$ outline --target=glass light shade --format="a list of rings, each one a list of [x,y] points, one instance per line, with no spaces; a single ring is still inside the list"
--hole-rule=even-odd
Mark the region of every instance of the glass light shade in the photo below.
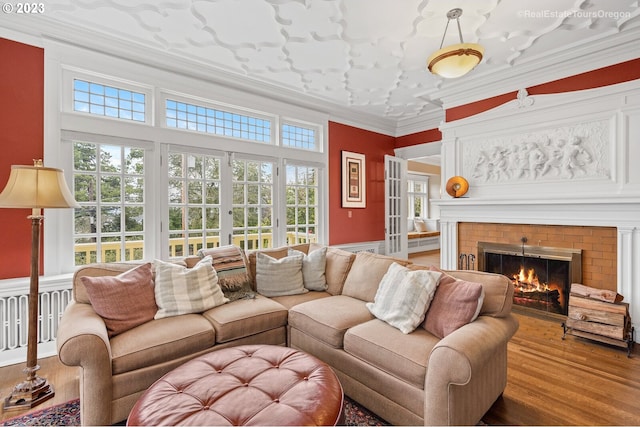
[[[0,195],[0,207],[9,208],[29,208],[33,209],[46,208],[64,208],[79,207],[64,180],[63,171],[59,169],[37,166],[31,166],[13,165],[5,188]]]
[[[429,71],[444,78],[455,78],[463,76],[470,71],[482,60],[484,49],[481,45],[473,43],[459,43],[442,48],[432,54],[427,61]]]

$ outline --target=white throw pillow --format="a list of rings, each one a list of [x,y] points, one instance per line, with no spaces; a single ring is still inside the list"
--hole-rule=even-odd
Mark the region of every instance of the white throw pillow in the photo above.
[[[419,218],[415,218],[417,219],[414,219],[414,226],[417,232],[427,232],[428,230],[427,226],[424,220]]]
[[[201,260],[191,269],[178,265],[157,260],[154,261],[155,271],[155,296],[158,310],[153,318],[157,319],[191,313],[200,313],[229,301],[224,295],[218,283],[218,278],[212,264],[212,256],[207,256]]]
[[[309,292],[304,286],[302,270],[302,261],[305,254],[293,255],[278,259],[273,258],[259,251],[256,256],[256,282],[257,292],[265,296],[270,297],[300,294]]]
[[[441,273],[427,270],[412,271],[394,262],[381,280],[373,303],[367,303],[366,306],[375,317],[395,327],[405,334],[411,333],[423,322],[427,311],[435,293]]]
[[[326,259],[327,247],[323,247],[313,251],[306,255],[302,252],[293,249],[289,249],[289,255],[303,255],[302,265],[303,283],[305,288],[314,291],[325,291],[327,288],[327,283],[325,271],[326,269]]]

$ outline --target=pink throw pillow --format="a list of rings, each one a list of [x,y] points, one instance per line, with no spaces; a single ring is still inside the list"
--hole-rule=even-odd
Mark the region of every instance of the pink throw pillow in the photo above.
[[[483,286],[479,283],[471,282],[460,280],[451,280],[444,278],[439,284],[434,296],[433,300],[426,314],[426,318],[423,324],[424,329],[438,337],[443,338],[457,329],[473,321],[477,317],[483,302]]]
[[[86,289],[91,303],[96,313],[102,317],[105,323],[109,337],[117,335],[153,319],[158,309],[155,301],[154,286],[151,263],[147,263],[115,276],[90,277],[86,276],[80,278]]]

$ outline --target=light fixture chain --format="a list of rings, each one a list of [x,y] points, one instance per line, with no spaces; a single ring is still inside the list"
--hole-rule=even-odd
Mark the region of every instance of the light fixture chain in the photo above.
[[[464,43],[463,40],[459,18],[456,18],[458,29],[459,33],[460,43]]]
[[[441,42],[439,50],[440,48],[441,50],[445,39],[448,28],[448,27],[450,20],[449,18],[445,27],[445,29]]]

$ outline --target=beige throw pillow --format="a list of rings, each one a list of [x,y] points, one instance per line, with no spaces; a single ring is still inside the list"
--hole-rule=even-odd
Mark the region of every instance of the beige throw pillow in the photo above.
[[[158,310],[154,317],[157,319],[191,313],[200,313],[214,307],[228,302],[219,285],[217,274],[213,268],[211,256],[206,256],[191,269],[159,260],[154,261],[156,276],[155,294]]]
[[[403,266],[409,264],[409,260],[403,260],[383,255],[366,252],[358,252],[346,278],[342,292],[342,295],[350,296],[368,302],[373,302],[379,285],[383,277],[392,263],[395,262]]]
[[[367,303],[366,306],[373,315],[398,329],[405,334],[413,332],[423,321],[427,310],[433,298],[441,273],[425,270],[413,271],[394,262],[389,268],[380,283],[373,303]]]
[[[289,255],[303,255],[302,266],[303,281],[305,289],[316,291],[325,291],[327,288],[327,282],[325,273],[327,248],[325,247],[313,251],[307,255],[299,251],[292,249],[289,250]]]
[[[428,231],[427,226],[423,219],[416,218],[415,220],[414,218],[414,226],[416,231],[419,232],[426,232]]]
[[[304,285],[302,270],[302,263],[304,254],[287,256],[283,258],[276,259],[259,251],[256,255],[256,278],[257,292],[265,296],[270,297],[300,294],[308,292]]]

